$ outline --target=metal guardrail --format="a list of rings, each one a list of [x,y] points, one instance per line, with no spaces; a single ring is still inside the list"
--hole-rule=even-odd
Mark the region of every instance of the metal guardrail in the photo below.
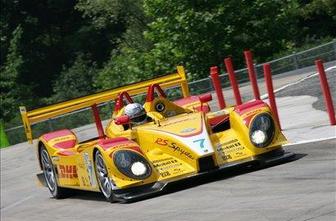
[[[285,73],[314,65],[314,61],[319,58],[326,62],[336,60],[336,38],[333,41],[307,50],[299,52],[267,62],[271,65],[273,75]],[[79,111],[76,111],[59,116],[33,125],[32,127],[36,136],[46,132],[64,128],[76,128],[95,122],[92,118],[91,109],[87,108]],[[210,78],[205,78],[188,83],[191,95],[201,94],[213,91],[213,89]],[[24,130],[22,125],[6,129],[5,130],[11,145],[26,141]],[[110,119],[114,104],[112,101],[99,105],[101,119],[105,120]],[[166,89],[169,99],[177,99],[183,96],[180,89],[176,87]],[[241,69],[235,71],[238,83],[243,83],[248,81],[247,69]],[[227,73],[225,73],[220,75],[221,83],[224,88],[230,85]],[[262,64],[256,64],[255,67],[258,79],[263,78]],[[138,102],[144,101],[144,94],[133,97]]]

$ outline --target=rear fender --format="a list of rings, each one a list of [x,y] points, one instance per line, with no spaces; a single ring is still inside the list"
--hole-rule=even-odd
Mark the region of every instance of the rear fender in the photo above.
[[[48,145],[48,143],[42,140],[39,140],[36,153],[39,164],[39,168],[42,170],[41,156],[41,152],[43,147],[44,146],[48,152],[53,163],[54,165],[56,161],[59,161],[55,159],[59,159],[60,156],[71,156],[75,154],[76,153],[72,150],[66,150],[54,148],[53,146]]]
[[[39,139],[38,149],[40,166],[42,170],[41,163],[40,154],[43,146],[45,147],[49,154],[50,159],[55,168],[56,174],[58,178],[57,181],[60,186],[75,186],[79,185],[78,179],[77,166],[78,168],[76,157],[76,148],[78,143],[76,137],[73,132],[67,129],[56,131],[42,135]]]
[[[54,155],[56,151],[60,153],[61,155],[64,150],[64,152],[68,151],[73,151],[76,146],[78,143],[77,139],[74,133],[71,131],[67,129],[63,129],[42,135],[39,139],[39,145],[43,144],[47,149],[50,155]],[[68,155],[65,152],[64,155]]]

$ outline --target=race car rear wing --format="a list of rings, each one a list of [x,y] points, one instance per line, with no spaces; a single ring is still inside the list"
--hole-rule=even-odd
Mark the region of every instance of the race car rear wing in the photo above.
[[[32,130],[31,126],[36,123],[44,121],[64,114],[96,105],[102,103],[113,100],[123,91],[127,91],[130,96],[146,92],[148,87],[153,84],[159,84],[163,88],[167,88],[176,86],[180,86],[184,97],[189,97],[189,90],[186,77],[185,71],[183,66],[177,66],[177,72],[175,73],[144,81],[108,90],[94,94],[85,96],[62,102],[44,107],[28,111],[25,106],[20,106],[20,111],[27,139],[29,143],[32,143],[33,137]]]

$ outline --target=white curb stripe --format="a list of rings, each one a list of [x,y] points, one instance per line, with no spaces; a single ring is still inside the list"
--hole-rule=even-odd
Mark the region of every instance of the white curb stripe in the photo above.
[[[285,89],[290,86],[295,85],[318,75],[318,72],[317,72],[315,73],[314,73],[303,78],[295,82],[291,83],[290,83],[279,88],[274,90],[273,92],[276,93]],[[331,66],[333,67],[330,67],[326,69],[325,68],[325,72],[330,71],[334,69],[336,69],[336,66]],[[261,99],[265,99],[268,98],[268,93],[267,93],[263,95],[262,94]]]
[[[282,146],[289,146],[301,144],[310,143],[316,142],[329,140],[336,139],[336,136],[332,136],[334,137],[321,138],[313,139],[309,140],[299,141],[291,143],[289,143]]]
[[[1,212],[2,212],[17,206],[20,204],[21,204],[26,201],[34,197],[34,195],[29,195],[31,196],[28,196],[11,204],[2,208],[1,207]]]

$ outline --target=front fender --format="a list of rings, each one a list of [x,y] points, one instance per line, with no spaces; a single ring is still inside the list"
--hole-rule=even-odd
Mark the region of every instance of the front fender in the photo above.
[[[102,154],[110,176],[118,188],[124,188],[151,183],[157,181],[159,175],[158,173],[141,149],[141,148],[137,143],[133,141],[123,137],[118,138],[106,139],[99,142],[98,143],[95,148],[101,152]],[[147,161],[151,167],[152,171],[150,176],[144,180],[138,180],[128,177],[119,171],[115,165],[113,161],[113,154],[119,150],[129,150],[134,152],[144,157]]]
[[[266,153],[276,149],[281,148],[281,145],[285,144],[287,141],[276,122],[272,113],[268,105],[261,101],[254,101],[237,106],[229,112],[230,128],[221,132],[212,134],[212,139],[215,145],[217,159],[220,165],[257,156],[258,155]],[[263,148],[259,148],[253,145],[249,138],[250,124],[254,117],[262,113],[266,113],[270,114],[273,120],[275,127],[274,137],[269,145]]]

